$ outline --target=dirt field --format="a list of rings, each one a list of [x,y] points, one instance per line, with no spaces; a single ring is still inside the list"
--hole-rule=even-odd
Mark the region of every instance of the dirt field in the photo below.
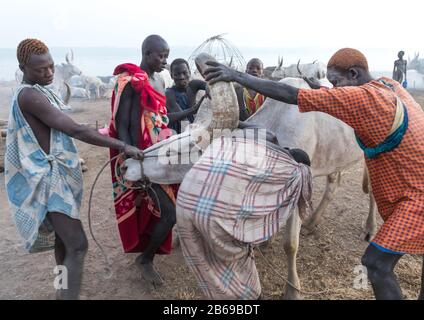
[[[354,288],[354,281],[357,276],[353,269],[360,264],[361,257],[368,244],[360,240],[361,228],[368,211],[368,197],[363,194],[361,188],[362,168],[358,165],[343,174],[342,184],[334,200],[325,212],[325,219],[314,236],[301,236],[298,258],[298,271],[303,290],[310,292],[322,292],[318,294],[304,294],[304,299],[373,299],[372,288],[358,290]],[[110,179],[110,173],[107,168],[99,179],[92,207],[93,226],[96,237],[102,243],[112,263],[112,274],[105,273],[105,265],[98,249],[89,235],[90,246],[85,265],[85,271],[82,289],[82,299],[202,299],[194,278],[186,266],[179,249],[175,250],[171,256],[161,256],[156,259],[156,264],[166,283],[164,287],[155,291],[148,288],[141,278],[134,264],[135,254],[123,254],[115,222]],[[30,255],[23,250],[9,213],[3,182],[0,187],[0,299],[54,299],[53,278],[54,258],[52,252]],[[257,253],[257,263],[263,287],[264,299],[281,299],[286,284],[280,275],[286,276],[287,271],[284,251],[278,238],[264,253],[270,264]],[[88,234],[87,207],[89,194],[93,182],[100,169],[108,159],[108,150],[90,146],[77,141],[81,156],[86,160],[89,170],[84,176],[85,190],[82,212],[82,220]],[[396,270],[406,299],[416,299],[420,288],[422,258],[418,256],[407,256],[402,259]],[[108,100],[92,102],[73,102],[74,112],[70,115],[79,122],[95,125],[96,121],[101,125],[107,122],[110,109]],[[7,119],[12,89],[11,84],[3,83],[0,87],[0,119]],[[316,205],[324,186],[324,179],[315,179],[314,184],[314,205]],[[414,96],[424,106],[424,93],[414,92]],[[2,140],[0,153],[2,161],[4,143]],[[4,182],[4,176],[0,173],[0,178]]]

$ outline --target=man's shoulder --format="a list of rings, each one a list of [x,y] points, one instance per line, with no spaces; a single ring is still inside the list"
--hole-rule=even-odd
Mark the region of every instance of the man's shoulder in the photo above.
[[[41,98],[45,98],[45,96],[40,92],[31,86],[27,86],[22,89],[19,93],[17,98],[19,103],[19,106],[24,108],[33,105],[36,100]]]

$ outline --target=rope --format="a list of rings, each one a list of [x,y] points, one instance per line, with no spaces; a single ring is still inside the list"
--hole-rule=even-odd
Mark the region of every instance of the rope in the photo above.
[[[334,293],[339,291],[346,290],[341,288],[337,289],[329,289],[321,291],[314,292],[310,291],[306,291],[299,288],[291,282],[285,277],[277,271],[277,267],[274,266],[265,256],[259,248],[260,247],[256,247],[257,250],[263,258],[265,262],[274,272],[277,276],[278,276],[285,282],[300,293],[302,294],[311,296],[312,295],[319,295],[327,293]]]
[[[92,226],[91,213],[91,208],[92,198],[95,186],[101,174],[104,170],[112,161],[118,159],[119,155],[114,157],[107,162],[105,164],[99,172],[96,177],[91,188],[88,206],[88,218],[89,230],[90,234],[98,248],[99,248],[104,259],[105,260],[106,268],[105,268],[108,275],[110,277],[112,273],[111,268],[111,264],[107,255],[103,248],[97,240],[94,234]]]
[[[91,214],[92,201],[94,190],[100,176],[109,164],[116,160],[115,167],[115,177],[118,183],[122,186],[128,189],[135,190],[151,190],[156,200],[156,203],[159,210],[159,214],[161,215],[161,209],[158,195],[153,188],[152,184],[144,174],[142,164],[142,160],[140,160],[141,169],[142,175],[141,180],[137,182],[135,187],[125,185],[122,179],[117,173],[118,163],[118,159],[123,156],[123,152],[106,162],[98,173],[94,181],[90,191],[90,195],[88,205],[88,217],[89,231],[92,238],[95,243],[99,249],[106,265],[105,270],[107,274],[106,278],[110,278],[112,276],[111,263],[105,251],[94,235],[92,223]]]

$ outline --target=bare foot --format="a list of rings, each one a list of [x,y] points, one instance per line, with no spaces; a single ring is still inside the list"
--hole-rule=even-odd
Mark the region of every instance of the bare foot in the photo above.
[[[155,269],[153,265],[153,262],[149,261],[149,262],[142,261],[142,256],[140,256],[136,259],[136,263],[141,272],[141,276],[142,276],[144,280],[151,284],[155,287],[159,287],[163,285],[165,283],[164,282],[160,275]]]

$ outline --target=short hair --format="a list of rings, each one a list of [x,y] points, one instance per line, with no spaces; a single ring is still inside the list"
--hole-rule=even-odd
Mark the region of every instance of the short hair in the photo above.
[[[48,47],[41,41],[36,39],[26,39],[22,41],[18,44],[17,51],[17,58],[20,65],[24,65],[28,63],[31,55],[33,54],[38,55],[40,55],[48,53],[49,51]]]
[[[259,62],[261,64],[262,68],[264,67],[264,63],[258,58],[253,58],[250,60],[249,61],[246,66],[247,67],[253,63],[255,62]]]
[[[328,63],[327,67],[335,67],[340,69],[346,71],[353,67],[359,67],[369,72],[368,63],[366,57],[359,51],[355,49],[349,48],[343,48],[336,52],[331,58]]]
[[[147,37],[146,37],[142,44],[142,55],[145,55],[150,47],[153,46],[158,43],[162,42],[166,44],[167,44],[166,42],[161,36],[157,35],[151,35]]]
[[[170,72],[172,73],[173,68],[177,66],[178,65],[185,64],[190,72],[190,67],[188,62],[185,59],[179,58],[174,60],[173,61],[170,66]]]

